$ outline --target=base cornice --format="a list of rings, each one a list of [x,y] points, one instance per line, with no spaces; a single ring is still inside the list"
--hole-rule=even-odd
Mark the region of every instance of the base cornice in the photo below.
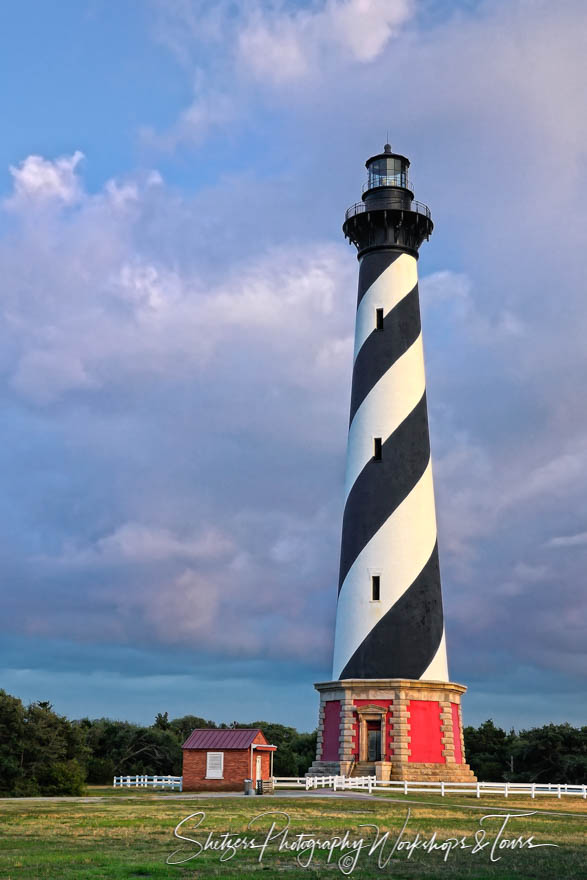
[[[314,687],[320,692],[336,688],[357,690],[367,688],[380,689],[408,689],[416,691],[421,690],[430,690],[433,686],[441,690],[449,690],[455,693],[462,694],[466,693],[467,687],[459,683],[436,680],[406,679],[344,679],[315,683]]]

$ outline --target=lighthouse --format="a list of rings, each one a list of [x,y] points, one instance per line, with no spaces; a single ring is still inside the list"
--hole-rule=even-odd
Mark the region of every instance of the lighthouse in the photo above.
[[[359,273],[344,499],[332,681],[316,684],[320,697],[317,755],[309,773],[375,775],[381,779],[475,780],[465,761],[460,700],[467,688],[449,680],[438,551],[417,270],[419,247],[432,234],[433,224],[428,206],[416,201],[409,175],[410,161],[386,144],[383,151],[366,161],[367,176],[361,200],[347,209],[342,232],[357,250]]]

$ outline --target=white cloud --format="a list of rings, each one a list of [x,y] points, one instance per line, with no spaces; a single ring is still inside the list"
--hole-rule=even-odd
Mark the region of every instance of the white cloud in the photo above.
[[[228,536],[215,529],[209,528],[198,534],[185,536],[176,534],[168,528],[136,522],[126,522],[113,532],[95,541],[91,546],[78,547],[68,544],[57,557],[37,556],[37,563],[90,567],[102,565],[137,563],[141,564],[171,560],[206,560],[229,556],[234,552],[234,544]]]
[[[327,2],[292,11],[274,10],[257,7],[252,18],[246,22],[238,36],[239,57],[241,65],[267,84],[290,82],[317,73],[328,55],[340,53],[340,62],[371,62],[377,57],[402,25],[412,16],[413,4],[408,0],[327,0]]]
[[[148,601],[141,609],[147,621],[151,623],[158,638],[166,643],[176,643],[196,639],[195,647],[210,647],[217,638],[223,643],[225,641],[221,617],[219,613],[221,602],[220,592],[217,584],[210,583],[208,579],[192,569],[186,569],[165,589],[160,589],[153,592]],[[241,641],[247,637],[246,629],[241,636]],[[127,604],[123,598],[121,605]]]
[[[165,133],[158,133],[150,127],[143,127],[141,134],[144,145],[157,148],[165,152],[173,152],[179,144],[186,142],[199,145],[216,132],[225,130],[227,126],[242,115],[242,109],[232,95],[204,87],[199,76],[193,90],[193,100],[181,113],[175,123]]]
[[[513,567],[513,574],[522,582],[536,583],[552,579],[552,572],[549,567],[543,564],[531,564],[520,562]]]
[[[303,32],[308,19],[305,15],[297,22],[289,18],[280,18],[270,23],[262,17],[248,25],[239,35],[239,50],[241,63],[247,69],[253,72],[257,78],[279,83],[299,78],[308,72],[309,66],[307,55],[303,45]]]
[[[414,8],[413,0],[348,0],[339,3],[330,1],[327,5],[324,14],[326,20],[323,26],[323,32],[326,39],[332,34],[344,48],[348,48],[351,54],[357,61],[366,62],[374,60],[383,50],[391,38],[397,34],[398,30],[412,15]]]
[[[11,387],[40,406],[53,403],[73,391],[103,389],[124,385],[132,377],[157,377],[174,382],[181,375],[199,376],[227,348],[234,352],[271,343],[274,372],[301,386],[331,382],[337,370],[343,370],[350,318],[342,330],[334,304],[346,279],[352,291],[351,265],[340,258],[344,247],[318,242],[309,246],[279,247],[245,257],[240,263],[228,263],[213,283],[194,268],[177,268],[144,256],[132,242],[136,231],[152,211],[151,198],[157,199],[157,209],[176,207],[176,199],[159,180],[153,189],[149,177],[144,183],[107,181],[103,190],[89,197],[78,180],[72,185],[78,195],[76,222],[73,227],[67,214],[57,212],[37,223],[40,207],[34,202],[22,207],[28,224],[19,245],[22,257],[17,259],[12,248],[0,252],[5,271],[3,326],[11,347]],[[188,205],[177,205],[179,210],[191,211]],[[334,329],[334,337],[325,332],[327,327]]]
[[[587,546],[587,532],[582,532],[573,535],[554,537],[549,540],[546,545],[548,547],[560,547],[564,548],[566,547]]]
[[[81,191],[75,169],[84,157],[80,151],[75,151],[74,155],[61,157],[55,160],[49,160],[37,155],[31,155],[21,162],[18,167],[11,166],[10,171],[14,184],[14,193],[12,197],[5,201],[5,205],[10,208],[25,207],[30,201],[45,202],[54,200],[68,205],[78,201],[81,195]]]
[[[511,310],[498,306],[493,306],[491,310],[480,307],[473,286],[473,281],[468,275],[447,270],[441,270],[422,277],[419,283],[423,313],[428,314],[436,310],[454,323],[459,323],[471,339],[484,345],[495,346],[496,341],[507,342],[518,337],[526,335],[527,329],[522,319]]]
[[[560,452],[549,460],[540,463],[535,467],[526,466],[522,472],[521,477],[505,496],[503,504],[504,507],[541,499],[553,502],[557,499],[565,499],[574,491],[582,492],[587,471],[587,451],[580,450],[575,452]]]

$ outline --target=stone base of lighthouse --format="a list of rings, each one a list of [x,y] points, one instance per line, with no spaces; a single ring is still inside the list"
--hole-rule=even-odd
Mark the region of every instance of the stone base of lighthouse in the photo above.
[[[319,724],[316,759],[306,775],[376,775],[378,779],[472,782],[476,779],[465,759],[460,698],[467,691],[465,686],[449,682],[395,679],[347,679],[315,684],[320,696]]]

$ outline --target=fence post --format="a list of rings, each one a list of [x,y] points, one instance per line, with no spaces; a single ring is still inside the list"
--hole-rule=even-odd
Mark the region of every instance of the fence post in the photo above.
[[[408,793],[408,782],[406,779],[404,782],[404,795],[407,795]]]
[[[559,783],[558,788],[558,792],[557,796],[560,800],[561,796],[561,786]]]
[[[477,781],[476,788],[476,797],[479,798],[480,798],[480,785],[479,781]]]
[[[445,785],[444,781],[441,781],[441,796],[444,797],[445,795]]]
[[[535,798],[535,783],[532,783],[531,790],[531,797],[534,798]]]
[[[509,785],[510,784],[506,782],[505,785],[504,794],[506,798],[508,797]]]

